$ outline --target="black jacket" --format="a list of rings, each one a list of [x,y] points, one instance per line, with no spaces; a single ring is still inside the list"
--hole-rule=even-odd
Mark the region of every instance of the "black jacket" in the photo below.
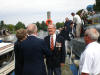
[[[15,75],[21,75],[22,71],[22,65],[20,63],[21,58],[20,60],[21,57],[20,54],[21,50],[20,52],[20,46],[21,42],[20,41],[16,41],[18,42],[15,42],[14,46],[15,58]]]

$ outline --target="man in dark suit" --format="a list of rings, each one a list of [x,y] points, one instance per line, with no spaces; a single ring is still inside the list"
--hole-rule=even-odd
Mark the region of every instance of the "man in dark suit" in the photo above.
[[[48,56],[47,57],[51,55],[50,51],[47,46],[44,40],[37,38],[37,26],[34,24],[30,24],[29,26],[28,24],[27,31],[29,35],[26,40],[24,40],[21,44],[21,57],[22,55],[21,60],[22,65],[23,63],[23,68],[22,75],[46,75],[46,70],[44,62],[44,55]]]
[[[61,75],[61,66],[64,66],[65,60],[65,54],[66,56],[65,47],[64,38],[60,36],[58,36],[55,34],[56,28],[54,25],[48,25],[48,29],[49,35],[44,38],[46,39],[44,39],[46,42],[48,46],[52,53],[52,56],[51,57],[47,57],[46,61],[48,73],[48,75],[53,75],[53,71],[54,73],[54,75]]]

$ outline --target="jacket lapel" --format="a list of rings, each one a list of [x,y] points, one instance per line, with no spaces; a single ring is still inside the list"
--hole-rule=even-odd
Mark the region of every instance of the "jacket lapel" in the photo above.
[[[48,47],[50,48],[50,37],[49,35],[47,39],[48,43]]]

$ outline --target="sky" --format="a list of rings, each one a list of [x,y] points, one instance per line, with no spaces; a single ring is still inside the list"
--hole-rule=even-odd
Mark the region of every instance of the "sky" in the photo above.
[[[39,22],[46,21],[47,19],[47,11],[50,11],[51,13],[51,18],[53,21],[53,23],[60,22],[64,22],[66,17],[70,17],[68,18],[72,19],[71,14],[70,16],[71,12],[75,12],[81,9],[86,9],[87,5],[91,5],[95,3],[95,0],[0,0],[0,21],[3,20],[4,20],[5,24],[15,24],[19,21],[23,22],[26,26],[31,23],[36,23],[38,20]]]

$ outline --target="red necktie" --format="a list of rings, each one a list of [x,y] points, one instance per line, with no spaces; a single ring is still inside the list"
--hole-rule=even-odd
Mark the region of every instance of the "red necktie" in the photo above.
[[[54,45],[53,40],[53,36],[51,36],[51,41],[50,46],[51,50],[54,50]]]

